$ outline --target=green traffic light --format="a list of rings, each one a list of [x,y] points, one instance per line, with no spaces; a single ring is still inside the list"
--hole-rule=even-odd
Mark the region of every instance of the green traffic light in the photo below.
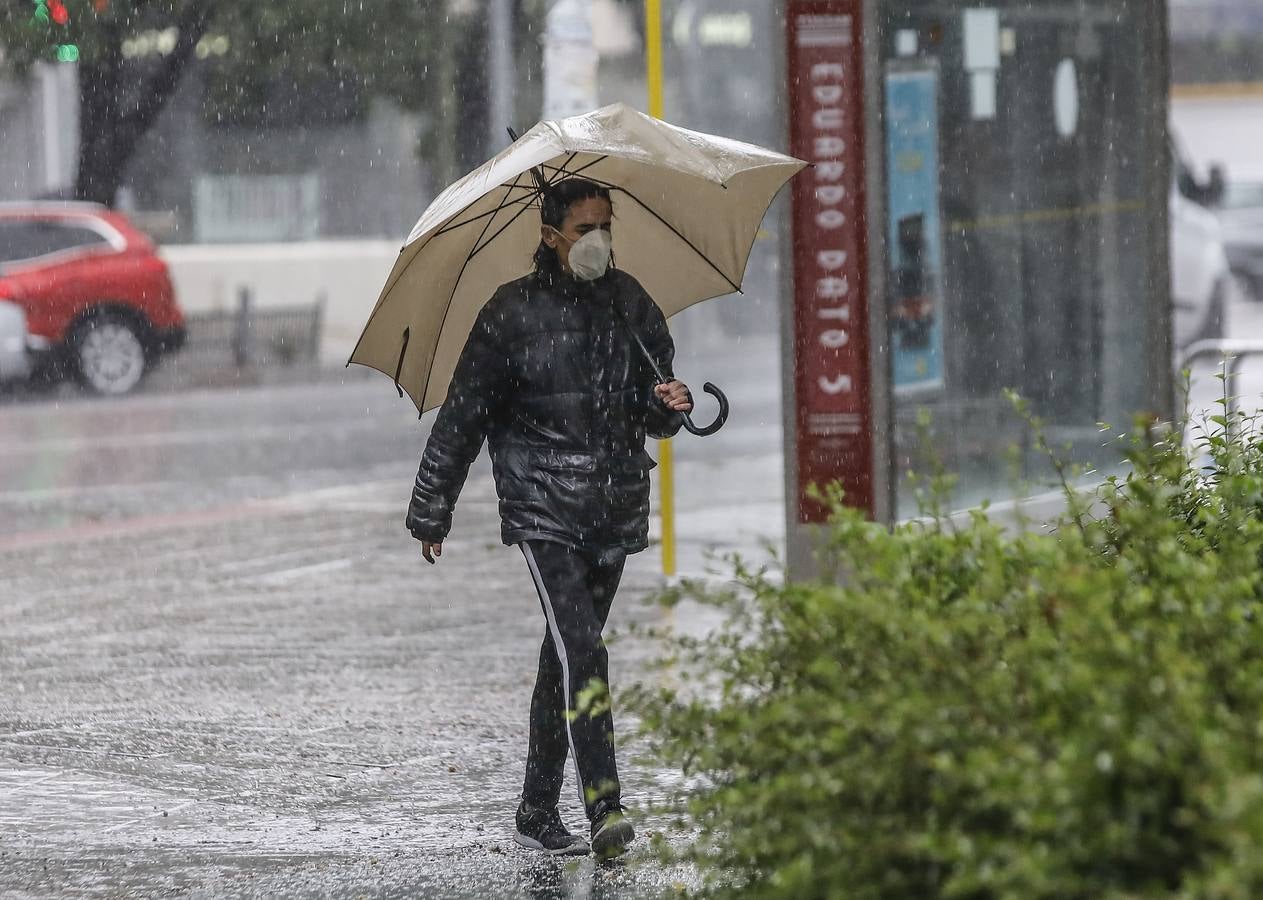
[[[80,58],[80,52],[78,46],[74,44],[62,44],[57,47],[57,59],[59,62],[68,63],[78,62]]]

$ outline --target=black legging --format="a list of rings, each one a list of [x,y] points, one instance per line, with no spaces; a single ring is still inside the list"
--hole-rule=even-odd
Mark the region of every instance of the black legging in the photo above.
[[[620,797],[608,693],[594,692],[601,709],[569,715],[565,711],[578,709],[583,690],[594,684],[608,686],[608,655],[601,637],[623,569],[624,557],[618,553],[608,560],[552,542],[532,541],[520,544],[534,580],[547,621],[530,712],[530,734],[523,798],[534,806],[552,808],[559,802],[568,748],[572,752],[582,801],[590,819],[597,799]]]

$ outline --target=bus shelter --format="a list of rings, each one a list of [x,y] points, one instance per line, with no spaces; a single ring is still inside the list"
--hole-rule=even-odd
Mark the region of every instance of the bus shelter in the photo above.
[[[796,183],[783,233],[787,552],[791,571],[809,568],[812,529],[826,514],[807,494],[809,485],[840,481],[848,502],[886,523],[918,515],[916,484],[939,464],[958,478],[948,502],[960,509],[1042,490],[1052,472],[1010,404],[1009,388],[1025,399],[1067,458],[1106,471],[1121,463],[1101,434],[1100,422],[1125,428],[1139,415],[1169,418],[1173,412],[1168,220],[1170,185],[1167,128],[1168,67],[1165,0],[1023,0],[985,5],[961,0],[779,0],[784,23],[780,81],[784,88],[789,151],[814,164]]]

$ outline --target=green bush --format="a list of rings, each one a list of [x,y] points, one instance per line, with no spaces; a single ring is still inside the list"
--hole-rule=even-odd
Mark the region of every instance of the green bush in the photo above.
[[[726,625],[704,639],[673,638],[671,687],[640,688],[633,698],[658,757],[688,775],[675,804],[683,824],[701,835],[688,853],[708,874],[709,893],[755,897],[958,898],[1263,897],[1263,461],[1263,442],[1244,420],[1218,417],[1198,447],[1214,468],[1199,470],[1176,438],[1153,438],[1145,430],[1120,441],[1131,469],[1087,498],[1070,493],[1069,515],[1054,532],[1007,534],[980,511],[963,525],[939,516],[888,531],[838,506],[821,553],[827,565],[847,573],[843,583],[788,584],[738,564],[733,589],[690,587],[682,593],[723,610]]]

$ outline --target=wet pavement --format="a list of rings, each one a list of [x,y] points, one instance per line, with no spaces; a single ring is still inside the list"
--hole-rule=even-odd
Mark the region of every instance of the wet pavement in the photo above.
[[[0,897],[148,896],[659,897],[696,882],[695,872],[656,863],[643,841],[618,865],[543,860],[511,843],[510,823],[522,772],[527,706],[544,622],[520,553],[500,545],[494,494],[485,455],[472,470],[442,562],[431,569],[402,527],[403,511],[431,416],[420,422],[382,376],[324,372],[300,383],[178,392],[157,389],[121,400],[97,401],[66,391],[0,403],[0,775]],[[709,549],[757,551],[762,539],[779,540],[781,483],[776,385],[744,364],[727,371],[708,362],[696,379],[712,378],[731,390],[733,423],[708,444],[687,436],[677,441],[682,570],[701,572]],[[662,586],[656,549],[632,558],[612,620],[614,630],[669,615],[642,601]],[[676,777],[640,759],[636,743],[625,740],[620,752],[627,800],[642,809],[661,797]],[[626,638],[611,647],[613,689],[645,677],[654,646]],[[577,828],[583,812],[568,780],[562,814]],[[666,824],[649,814],[639,822],[645,835]],[[688,609],[671,613],[677,625],[691,626]],[[765,356],[775,348],[770,338],[752,349]]]

